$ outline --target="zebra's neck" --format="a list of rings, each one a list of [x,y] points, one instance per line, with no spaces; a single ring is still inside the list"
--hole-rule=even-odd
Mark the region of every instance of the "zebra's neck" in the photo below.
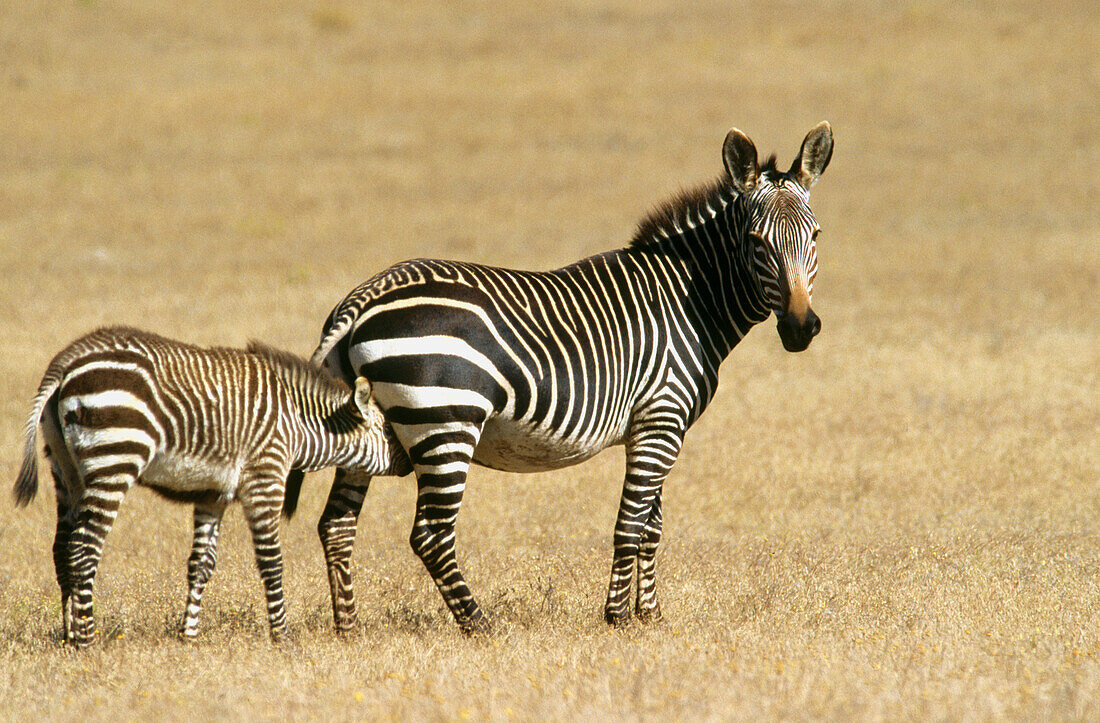
[[[741,199],[733,190],[720,184],[689,194],[659,211],[642,224],[633,244],[622,252],[652,265],[659,265],[664,273],[655,275],[656,281],[680,309],[677,315],[686,320],[697,336],[700,350],[714,370],[754,325],[767,319],[770,313],[751,266],[751,248],[748,241],[746,216]]]

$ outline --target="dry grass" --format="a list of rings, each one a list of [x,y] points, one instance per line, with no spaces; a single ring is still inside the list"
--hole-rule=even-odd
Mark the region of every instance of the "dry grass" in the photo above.
[[[788,162],[806,130],[824,117],[834,124],[838,150],[814,197],[823,228],[816,305],[825,330],[806,354],[785,355],[770,324],[754,332],[726,363],[721,393],[693,433],[665,491],[666,531],[660,574],[666,621],[614,634],[600,620],[622,461],[619,450],[560,473],[519,477],[476,469],[460,520],[460,552],[472,586],[500,631],[485,641],[462,638],[406,542],[414,492],[408,481],[378,480],[362,515],[356,561],[363,639],[333,639],[322,559],[313,528],[328,486],[327,474],[309,478],[298,519],[285,531],[291,642],[275,649],[267,641],[259,581],[239,511],[229,515],[198,645],[181,645],[171,634],[183,607],[190,512],[135,490],[110,538],[96,593],[102,644],[81,655],[60,648],[58,602],[49,555],[53,510],[48,490],[25,512],[0,504],[0,716],[11,718],[619,718],[1100,718],[1100,338],[1097,102],[1100,98],[1100,18],[1092,3],[767,3],[374,3],[330,2],[147,3],[97,1],[0,5],[0,294],[1,324],[0,479],[15,479],[26,405],[50,356],[70,339],[102,322],[126,322],[195,342],[240,343],[253,336],[304,353],[311,350],[324,315],[351,286],[400,257],[441,256],[545,269],[626,242],[639,215],[681,185],[707,180],[720,170],[720,141],[733,123]]]

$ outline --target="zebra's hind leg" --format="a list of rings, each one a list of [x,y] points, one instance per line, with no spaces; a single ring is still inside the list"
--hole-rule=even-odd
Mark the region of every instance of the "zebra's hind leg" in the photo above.
[[[455,524],[464,492],[469,466],[480,435],[480,422],[459,428],[452,422],[445,429],[410,444],[402,436],[403,429],[395,424],[394,428],[410,453],[417,477],[418,495],[414,524],[410,537],[410,544],[429,572],[458,624],[466,634],[488,633],[491,629],[490,621],[482,612],[471,592],[458,565],[455,550]]]
[[[270,465],[265,465],[264,471],[246,469],[242,473],[240,497],[252,535],[257,566],[264,586],[271,638],[273,642],[279,642],[286,634],[286,612],[283,588],[283,560],[279,535],[279,527],[285,489],[286,469],[272,470]]]
[[[335,631],[339,634],[345,634],[356,630],[358,625],[351,571],[351,562],[358,519],[371,478],[368,474],[337,468],[328,500],[317,526],[317,530],[323,547],[328,572],[334,620]]]
[[[658,622],[662,616],[655,585],[655,570],[656,556],[661,537],[662,527],[661,492],[659,488],[649,518],[643,530],[637,557],[637,593],[635,614],[642,623]]]
[[[71,643],[73,614],[72,603],[73,582],[69,566],[69,547],[73,524],[68,489],[55,469],[54,474],[57,508],[57,519],[52,551],[56,578],[61,593],[62,633],[64,642]]]
[[[189,590],[184,617],[180,630],[181,637],[185,640],[195,640],[201,611],[201,600],[205,586],[213,574],[215,568],[217,555],[216,544],[225,507],[222,503],[210,505],[196,505],[194,509],[194,534],[192,550],[188,563],[188,578]]]
[[[49,463],[54,484],[57,515],[56,527],[52,550],[56,578],[61,594],[62,628],[62,641],[72,644],[73,615],[72,596],[74,583],[71,575],[69,545],[75,522],[76,507],[73,500],[79,497],[79,476],[60,429],[55,405],[49,404],[43,417],[43,434],[45,441],[44,451]]]

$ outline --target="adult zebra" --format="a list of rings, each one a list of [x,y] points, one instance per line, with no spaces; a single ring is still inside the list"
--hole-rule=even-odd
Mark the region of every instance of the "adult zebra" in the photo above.
[[[654,562],[662,530],[661,491],[687,431],[715,395],[720,364],[753,325],[776,313],[780,340],[788,351],[804,351],[821,326],[810,305],[817,267],[815,243],[819,227],[808,204],[809,190],[828,165],[834,145],[831,127],[824,121],[808,133],[789,172],[777,170],[774,155],[761,166],[752,140],[733,128],[722,145],[726,175],[664,205],[642,222],[631,244],[552,271],[528,272],[443,260],[414,260],[397,264],[356,288],[332,311],[312,360],[350,381],[360,374],[374,381],[375,395],[417,472],[418,496],[411,545],[428,569],[459,625],[466,631],[486,630],[488,622],[473,597],[456,562],[454,528],[471,462],[506,471],[546,470],[578,463],[615,444],[626,444],[626,473],[614,535],[614,552],[605,619],[617,627],[629,622],[631,580],[637,570],[637,616],[644,621],[659,618]],[[336,628],[342,632],[356,626],[349,565],[356,522],[370,478],[339,470],[318,528],[328,562]]]

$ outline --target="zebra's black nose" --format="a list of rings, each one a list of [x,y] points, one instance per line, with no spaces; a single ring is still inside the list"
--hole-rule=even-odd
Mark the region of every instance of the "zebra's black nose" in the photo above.
[[[793,314],[778,315],[777,328],[784,347],[787,351],[796,352],[806,350],[815,335],[819,333],[821,326],[820,318],[810,309],[808,309],[802,320],[797,320]]]
[[[821,327],[821,322],[819,317],[810,309],[807,314],[805,325],[809,330],[809,334],[811,338],[819,334]]]

